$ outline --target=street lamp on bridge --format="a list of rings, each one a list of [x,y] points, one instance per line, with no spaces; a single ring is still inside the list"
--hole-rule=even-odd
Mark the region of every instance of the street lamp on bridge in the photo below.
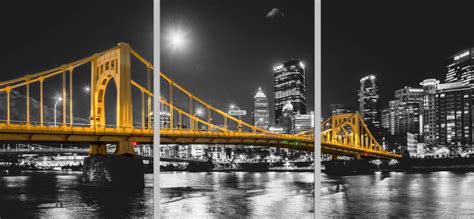
[[[239,122],[237,127],[239,131],[240,132],[241,132],[243,125],[242,127],[241,120],[242,122],[241,118],[241,114],[239,112],[238,116],[239,118]],[[233,109],[235,109],[241,111],[241,108],[234,104],[230,104],[229,108],[232,110]]]
[[[91,93],[90,92],[90,87],[87,85],[83,87],[83,92],[87,94]]]
[[[195,114],[194,112],[193,117],[198,117],[198,119],[200,115],[201,117],[203,113],[203,110],[200,108],[198,108],[195,110]],[[195,126],[198,130],[199,128],[199,124],[198,120],[195,120]]]
[[[62,102],[63,98],[62,100],[62,97],[58,96],[56,99],[54,106],[54,126],[57,126],[56,119],[57,121],[57,117],[56,113],[57,115],[56,111],[58,110],[56,110],[58,103]]]

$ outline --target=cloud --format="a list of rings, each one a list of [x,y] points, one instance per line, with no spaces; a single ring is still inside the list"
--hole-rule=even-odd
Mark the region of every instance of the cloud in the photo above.
[[[279,17],[284,18],[285,16],[283,12],[278,8],[273,8],[266,14],[266,18],[269,19],[277,18]]]

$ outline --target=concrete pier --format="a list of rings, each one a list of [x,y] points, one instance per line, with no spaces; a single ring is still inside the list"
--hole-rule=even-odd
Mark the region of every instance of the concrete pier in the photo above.
[[[134,189],[144,189],[144,166],[142,160],[132,156],[120,156],[108,155],[106,156],[91,156],[84,159],[83,169],[82,184],[86,186],[119,188],[126,188],[127,190]]]

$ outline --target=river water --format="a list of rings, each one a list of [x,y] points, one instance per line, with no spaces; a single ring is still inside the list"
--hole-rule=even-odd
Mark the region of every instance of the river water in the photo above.
[[[389,173],[377,173],[369,175],[364,175],[337,177],[330,177],[324,174],[322,175],[322,214],[324,217],[379,218],[385,218],[389,217],[398,218],[443,218],[464,217],[468,218],[474,216],[474,173],[457,173],[442,171],[444,172],[438,172],[418,174],[393,172]]]
[[[314,173],[308,172],[204,172],[200,173],[180,172],[162,172],[160,176],[160,190],[161,194],[160,207],[162,218],[227,218],[231,216],[236,218],[314,218],[314,198],[313,193]]]
[[[120,218],[143,217],[151,217],[153,210],[153,174],[145,174],[145,188],[142,192],[134,193],[85,188],[80,185],[82,172],[78,171],[45,171],[35,172],[23,171],[20,176],[0,176],[0,218],[95,218],[99,217],[104,218]]]

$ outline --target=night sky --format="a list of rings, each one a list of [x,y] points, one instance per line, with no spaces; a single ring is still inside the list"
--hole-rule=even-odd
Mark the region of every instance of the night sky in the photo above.
[[[126,42],[149,61],[153,60],[153,0],[131,1],[115,1],[107,0],[95,1],[91,0],[81,1],[61,1],[57,0],[39,1],[20,1],[3,2],[0,11],[0,18],[2,50],[0,57],[0,64],[1,68],[0,81],[12,79],[25,75],[42,71],[89,56],[95,53],[114,47],[120,42]],[[90,109],[90,99],[81,91],[82,87],[90,83],[90,68],[89,66],[80,73],[74,75],[74,112],[76,121],[88,121]],[[60,90],[60,78],[45,83],[45,90],[49,95],[45,99],[45,103],[50,109],[54,104],[54,98]],[[12,116],[18,120],[24,119],[20,112],[25,111],[21,101],[25,91],[21,89],[14,97],[12,104],[16,106]],[[113,100],[106,102],[107,119],[112,118],[115,122],[115,113],[110,106],[115,104],[115,96],[107,94],[106,98]],[[145,85],[146,71],[141,72],[132,72],[132,78]],[[32,88],[32,94],[38,100],[39,86]],[[5,107],[0,107],[0,118],[5,119]],[[5,106],[5,96],[0,96],[0,103]],[[51,112],[47,113],[46,121],[52,121]],[[115,87],[109,85],[111,94],[115,92]],[[36,119],[40,116],[32,112],[32,119]],[[140,110],[134,108],[134,114],[140,114]]]
[[[293,58],[301,59],[307,67],[306,78],[308,106],[309,111],[314,109],[314,4],[312,0],[261,0],[257,1],[243,0],[162,0],[161,11],[162,38],[161,45],[161,63],[162,71],[191,92],[216,107],[226,111],[231,103],[235,104],[249,113],[243,120],[250,122],[254,96],[260,85],[269,99],[271,116],[271,121],[274,120],[273,112],[274,108],[273,66],[283,61]],[[177,31],[186,37],[186,45],[178,49],[170,46],[169,35]],[[168,89],[165,85],[161,86],[162,95],[168,96]],[[183,108],[187,99],[181,98]]]
[[[361,1],[339,0],[325,0],[322,4],[322,96],[323,116],[327,116],[329,104],[334,103],[344,103],[351,104],[358,110],[357,95],[360,78],[368,74],[375,74],[379,80],[384,106],[388,106],[388,101],[394,98],[394,91],[405,86],[419,86],[419,82],[427,78],[435,78],[443,82],[445,77],[445,60],[456,53],[474,46],[474,29],[472,25],[472,9],[474,5],[474,1],[379,1],[367,0]]]

